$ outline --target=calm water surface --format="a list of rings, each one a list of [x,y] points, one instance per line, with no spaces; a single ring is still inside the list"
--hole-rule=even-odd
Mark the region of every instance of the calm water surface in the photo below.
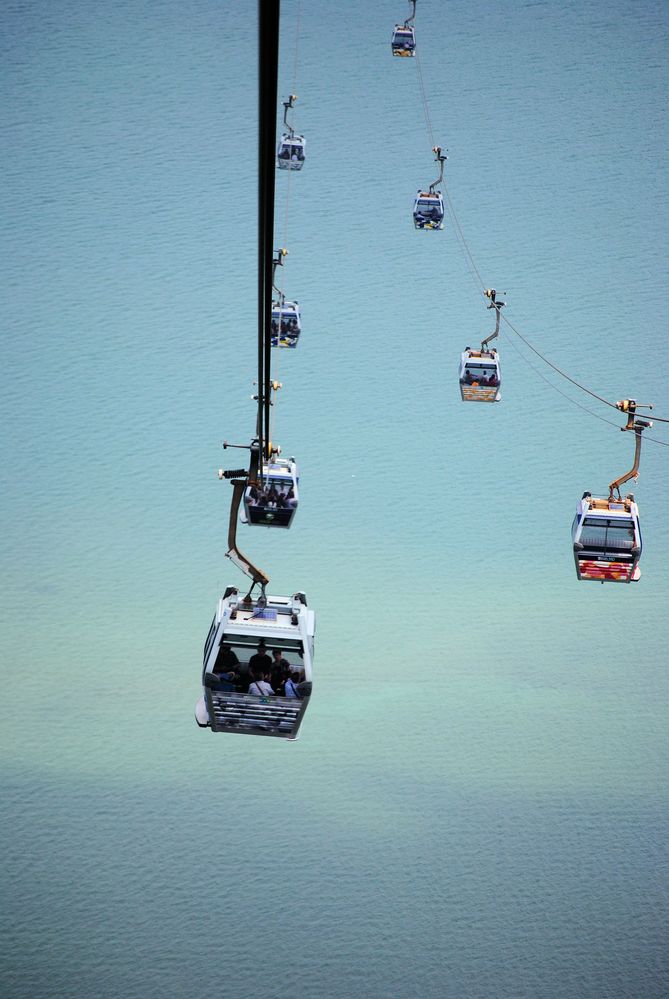
[[[503,401],[498,407],[462,406],[455,377],[459,352],[493,329],[449,216],[443,233],[414,233],[410,217],[413,194],[436,177],[414,60],[391,59],[388,38],[404,2],[301,4],[296,75],[297,2],[283,0],[280,94],[298,93],[294,125],[308,137],[308,162],[300,176],[277,176],[277,244],[289,247],[284,290],[302,304],[304,331],[299,350],[279,356],[275,438],[301,463],[301,508],[291,534],[242,531],[239,543],[269,571],[276,594],[304,589],[318,616],[315,693],[298,744],[210,735],[193,724],[203,641],[221,588],[242,580],[224,557],[230,490],[216,479],[222,440],[247,441],[253,424],[256,198],[256,7],[167,0],[96,7],[69,0],[5,4],[1,36],[3,181],[2,550],[4,884],[2,990],[7,999],[182,999],[215,994],[237,999],[489,999],[653,999],[669,995],[667,857],[668,448],[648,442],[636,491],[644,530],[643,578],[637,587],[586,586],[575,579],[568,532],[583,490],[598,492],[631,465],[632,441],[555,392],[556,377],[507,335],[502,339]],[[434,139],[448,149],[447,186],[483,280],[506,292],[508,317],[552,360],[607,399],[634,397],[669,417],[669,392],[662,358],[669,207],[665,174],[667,7],[657,2],[511,3],[504,5],[420,3],[416,26]],[[559,389],[605,420],[613,413],[561,381]]]

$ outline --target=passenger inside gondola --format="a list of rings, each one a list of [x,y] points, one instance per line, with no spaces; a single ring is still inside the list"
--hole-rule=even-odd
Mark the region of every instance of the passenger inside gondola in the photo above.
[[[213,670],[214,674],[223,674],[235,669],[239,662],[238,658],[231,648],[225,644],[221,644]]]
[[[468,385],[491,386],[495,386],[499,384],[499,380],[495,368],[486,367],[482,365],[474,365],[468,364],[465,369],[463,382]]]
[[[413,31],[409,30],[400,30],[396,29],[393,36],[392,45],[393,50],[405,50],[410,51],[415,48],[415,40]]]
[[[271,332],[274,337],[278,337],[279,333],[286,338],[290,338],[297,339],[300,332],[300,325],[298,319],[297,314],[293,312],[285,312],[281,313],[274,311],[272,315],[271,324]]]
[[[220,674],[215,668],[208,682],[210,689],[222,692],[226,691],[257,696],[286,697],[292,699],[301,699],[311,694],[311,683],[305,680],[303,663],[300,648],[296,646],[288,648],[284,646],[273,648],[271,659],[262,639],[258,646],[248,645],[236,645],[231,637],[225,647],[227,651],[236,657],[236,667]]]
[[[261,485],[256,483],[249,486],[246,495],[246,500],[249,506],[270,509],[294,509],[297,505],[292,480],[288,479],[282,480],[273,479],[270,484]]]
[[[303,162],[305,158],[304,146],[300,143],[294,143],[287,141],[282,144],[277,155],[279,159],[286,161]]]
[[[443,213],[437,201],[418,200],[414,214],[414,219],[415,223],[418,228],[424,228],[426,225],[435,226],[441,223],[443,219]]]

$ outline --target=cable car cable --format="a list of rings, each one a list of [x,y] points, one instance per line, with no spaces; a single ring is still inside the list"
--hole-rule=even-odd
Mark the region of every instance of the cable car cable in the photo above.
[[[564,392],[553,382],[544,375],[537,366],[532,363],[530,359],[526,357],[513,340],[500,331],[506,341],[529,367],[550,387],[570,403],[594,418],[618,430],[624,429],[618,424],[592,411]],[[663,446],[669,446],[669,442],[664,441],[644,435],[644,440],[653,442]]]
[[[447,183],[443,181],[443,186],[454,226],[456,237],[462,249],[469,269],[483,293],[486,286],[459,221]],[[573,378],[543,355],[514,325],[504,313],[501,317],[507,325],[535,354],[558,374],[582,391],[611,408],[617,409],[616,404],[609,401]],[[434,135],[426,90],[423,75],[418,46],[415,54],[426,127],[431,145],[434,148]],[[545,381],[567,400],[588,414],[618,429],[619,425],[599,416],[586,408],[561,391],[549,380],[544,377],[538,370],[522,353],[518,351],[525,362]],[[668,442],[646,436],[645,439],[663,446],[669,446]],[[655,421],[669,423],[669,419],[652,416]]]
[[[263,300],[259,303],[259,369],[258,386],[260,469],[262,474],[262,461],[271,457],[271,436],[270,417],[271,395],[271,328],[275,177],[276,115],[278,84],[279,26],[280,0],[259,4],[260,32],[259,75],[259,133],[259,292]]]
[[[611,408],[616,409],[616,405],[612,403],[577,381],[552,362],[536,348],[533,345],[511,322],[506,315],[502,315],[502,319],[519,338],[538,356],[551,368],[564,378],[584,392]]]
[[[293,101],[296,97],[295,93],[297,81],[301,18],[301,0],[298,0],[295,30],[295,46],[290,100]],[[286,185],[285,204],[283,216],[282,249],[288,245],[288,225],[290,209],[293,170],[289,169]],[[275,392],[271,425],[272,439],[276,439],[277,423],[278,397]],[[281,352],[277,351],[278,355],[275,361],[275,373],[274,382],[279,383],[280,374]],[[279,296],[281,302],[285,301],[285,275],[282,269]],[[280,321],[277,333],[280,334]],[[284,112],[284,121],[287,116]]]
[[[427,130],[431,148],[433,148],[436,144],[434,137],[429,108],[423,77],[419,52],[417,47],[416,52],[416,60],[421,94]]]
[[[557,373],[586,393],[611,408],[616,409],[616,405],[585,386],[569,375],[543,355],[511,322],[505,314],[502,318],[512,331],[538,356]],[[443,186],[446,196],[458,239],[465,254],[466,260],[476,275],[483,291],[485,288],[485,284],[469,246],[458,218],[447,184],[443,181]],[[427,129],[430,140],[433,144],[433,132],[427,96],[423,78],[419,52],[417,50],[416,57],[420,87]],[[661,422],[669,422],[660,418]]]

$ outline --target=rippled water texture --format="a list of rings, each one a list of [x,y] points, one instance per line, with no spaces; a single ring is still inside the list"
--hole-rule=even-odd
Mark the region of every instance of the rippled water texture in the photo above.
[[[2,992],[9,999],[192,999],[197,996],[315,999],[659,999],[669,994],[667,958],[668,447],[645,444],[637,486],[645,546],[638,586],[599,586],[576,582],[569,533],[576,501],[631,467],[632,440],[569,401],[618,426],[619,416],[550,372],[508,330],[500,344],[504,398],[497,407],[461,404],[456,377],[458,354],[493,329],[449,211],[443,233],[414,232],[410,216],[413,194],[436,177],[415,61],[390,58],[391,27],[409,11],[404,1],[301,3],[296,76],[297,1],[283,0],[280,94],[298,94],[293,121],[307,137],[307,164],[298,176],[277,175],[277,246],[286,245],[285,292],[302,303],[304,331],[298,350],[280,355],[274,438],[301,463],[300,509],[291,533],[240,529],[240,544],[268,570],[275,594],[305,590],[318,618],[314,695],[297,744],[201,732],[193,722],[203,643],[219,592],[242,578],[224,557],[230,489],[215,476],[223,439],[247,442],[253,429],[256,293],[256,10],[202,0],[104,3],[6,3],[1,16],[2,260],[2,598],[4,873]],[[667,268],[667,6],[658,2],[484,4],[420,0],[416,28],[433,139],[448,150],[447,186],[482,281],[506,292],[508,318],[559,366],[609,401],[633,396],[669,418],[665,343]],[[657,423],[651,435],[669,442],[669,425]]]

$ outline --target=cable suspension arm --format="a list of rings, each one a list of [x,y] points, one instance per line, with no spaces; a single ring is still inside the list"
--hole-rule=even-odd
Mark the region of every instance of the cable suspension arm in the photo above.
[[[225,555],[255,583],[257,583],[264,587],[269,581],[269,577],[260,569],[255,566],[237,547],[236,536],[239,508],[247,485],[246,480],[233,480],[233,495],[231,504],[228,534],[228,550]]]
[[[284,125],[288,131],[289,136],[292,139],[294,135],[294,128],[287,120],[287,116],[288,110],[292,109],[297,98],[297,95],[291,94],[288,100],[283,102],[284,110],[284,118],[283,116]]]
[[[643,430],[652,427],[652,421],[636,419],[636,410],[638,405],[635,400],[630,399],[617,402],[616,407],[628,415],[626,426],[619,428],[623,431],[633,430],[635,434],[635,450],[634,463],[631,470],[611,483],[609,487],[609,500],[614,500],[614,492],[618,493],[616,498],[620,499],[620,486],[631,479],[636,479],[638,475]],[[642,408],[653,408],[645,406]]]
[[[488,344],[494,339],[499,336],[500,320],[500,310],[506,303],[503,301],[497,301],[496,297],[497,293],[495,289],[486,289],[483,294],[490,299],[490,303],[487,309],[495,309],[495,313],[496,323],[494,332],[481,342],[481,351],[484,352]]]
[[[275,255],[273,259],[272,274],[272,287],[277,296],[282,306],[286,297],[281,290],[277,287],[276,280],[276,270],[278,266],[283,266],[283,259],[289,251],[283,247],[275,251]]]
[[[415,18],[416,10],[416,0],[409,0],[412,6],[412,11],[409,17],[405,20],[404,25],[405,28],[410,28]]]
[[[435,194],[435,188],[442,183],[443,178],[444,162],[449,158],[441,152],[441,147],[435,146],[432,151],[435,153],[435,161],[439,163],[440,169],[439,177],[430,185],[429,190],[430,194]]]

